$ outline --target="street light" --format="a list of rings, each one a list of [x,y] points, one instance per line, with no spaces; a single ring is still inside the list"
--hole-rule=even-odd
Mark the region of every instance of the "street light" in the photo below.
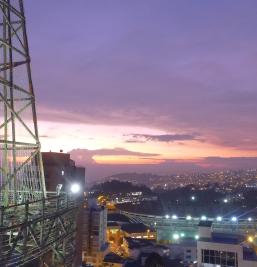
[[[222,221],[222,218],[223,217],[219,216],[215,219],[220,222]]]
[[[254,240],[255,239],[251,236],[250,237],[249,235],[248,240],[251,244]]]
[[[207,218],[204,214],[202,217],[201,215],[201,220],[204,221],[208,220],[207,219]]]
[[[172,215],[172,219],[177,219],[178,218],[177,215]]]
[[[186,220],[191,220],[192,218],[189,214],[186,218]]]
[[[73,194],[78,194],[76,193],[80,192],[81,189],[79,184],[75,183],[73,184],[72,184],[70,189]]]
[[[232,222],[236,222],[237,221],[237,217],[233,216],[231,219]]]
[[[173,234],[173,239],[178,240],[179,238],[179,234]]]

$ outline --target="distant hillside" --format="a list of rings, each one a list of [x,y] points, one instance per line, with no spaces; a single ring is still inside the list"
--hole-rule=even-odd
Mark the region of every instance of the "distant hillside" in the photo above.
[[[118,193],[124,194],[128,193],[141,191],[142,193],[146,195],[150,195],[153,194],[151,190],[152,189],[150,189],[144,185],[136,185],[130,182],[126,182],[117,180],[110,180],[112,181],[108,181],[96,184],[92,186],[90,191],[96,192],[94,193],[97,194],[104,194],[108,195],[113,194],[120,194]]]
[[[103,178],[103,181],[113,180],[126,181],[132,182],[136,184],[144,184],[148,185],[152,182],[151,181],[159,179],[167,176],[156,175],[158,174],[146,173],[136,173],[132,172],[134,173],[122,173],[116,174]]]

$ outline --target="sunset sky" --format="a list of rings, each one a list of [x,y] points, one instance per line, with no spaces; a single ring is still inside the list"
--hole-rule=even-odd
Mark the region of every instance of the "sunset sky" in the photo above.
[[[150,171],[155,173],[228,168],[257,167],[257,0],[214,1],[162,0],[100,0],[47,0],[41,1],[25,0],[29,41],[40,133],[43,151],[60,151],[71,152],[72,157],[78,164],[87,166],[90,178],[95,178],[122,171]]]

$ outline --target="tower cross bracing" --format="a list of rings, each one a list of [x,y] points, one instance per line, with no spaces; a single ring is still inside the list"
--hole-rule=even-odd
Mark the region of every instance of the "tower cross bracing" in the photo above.
[[[40,147],[35,104],[35,98],[31,74],[30,59],[23,4],[23,0],[0,0],[0,267],[18,267],[30,263],[34,266],[59,266],[72,267],[75,252],[76,220],[80,199],[64,192],[46,192]]]
[[[22,0],[1,0],[0,3],[0,200],[4,206],[21,203],[27,200],[29,201],[41,199],[45,193],[41,154],[40,153],[40,145],[37,126],[37,122],[35,104],[35,99],[31,74],[30,60],[23,5]]]

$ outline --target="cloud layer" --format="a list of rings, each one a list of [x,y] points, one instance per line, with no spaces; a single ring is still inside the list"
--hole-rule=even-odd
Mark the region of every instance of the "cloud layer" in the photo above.
[[[134,134],[136,133],[128,135],[129,139],[126,140],[126,142],[131,143],[144,143],[148,141],[159,142],[167,142],[167,143],[171,142],[182,141],[191,141],[193,140],[200,141],[200,140],[196,134],[163,134],[159,135],[145,134]]]
[[[190,145],[196,141],[203,142],[211,149],[219,147],[211,154],[232,156],[240,154],[257,156],[257,36],[257,1],[200,1],[162,0],[123,1],[111,0],[107,2],[76,0],[76,5],[70,5],[70,1],[62,0],[61,11],[59,1],[46,0],[42,1],[26,0],[27,19],[34,80],[39,117],[40,121],[61,122],[71,125],[61,135],[73,132],[73,128],[85,124],[126,127],[141,127],[150,130],[142,132],[132,131],[123,133],[128,137],[122,144],[118,141],[116,146],[125,148],[112,151],[80,151],[92,163],[92,153],[127,156],[134,151],[151,151],[132,156],[155,157],[163,152],[151,153],[156,147],[149,147],[155,143],[173,146],[180,142],[192,152]],[[206,164],[216,166],[216,160],[206,158]],[[104,147],[103,142],[99,145],[95,139],[94,148]],[[240,162],[248,166],[248,161],[238,158]],[[87,137],[85,132],[76,134]],[[221,159],[229,166],[227,159]],[[81,143],[81,148],[87,147]]]
[[[98,149],[94,150],[82,149],[75,149],[69,152],[71,154],[72,158],[76,160],[79,164],[86,165],[89,163],[92,164],[92,163],[96,163],[94,159],[92,158],[95,156],[128,156],[147,157],[153,157],[158,156],[161,154],[151,153],[145,153],[134,151],[130,151],[123,148],[116,148],[112,149]]]
[[[103,149],[97,150],[77,149],[70,151],[71,157],[79,165],[86,166],[87,172],[86,171],[87,180],[92,182],[93,180],[105,177],[116,173],[127,172],[147,172],[157,174],[170,174],[186,172],[197,172],[215,170],[250,168],[256,168],[257,164],[257,157],[235,157],[231,158],[217,157],[210,157],[188,160],[175,159],[171,160],[168,159],[156,164],[132,164],[128,165],[124,164],[97,164],[93,158],[96,155],[108,156],[109,155],[123,155],[145,157],[159,156],[158,155],[128,151],[117,148],[115,149]]]
[[[28,0],[26,4],[29,10],[28,17],[32,59],[37,90],[37,98],[41,107],[39,111],[39,118],[49,120],[115,125],[134,125],[160,129],[166,132],[199,132],[211,143],[247,150],[257,149],[257,125],[255,121],[257,114],[257,74],[257,17],[253,11],[257,8],[257,1],[245,1],[233,3],[209,2],[200,1],[189,4],[178,0],[157,2],[151,0],[138,2],[128,1],[112,1],[108,6],[91,1],[78,0],[76,6],[70,6],[66,1],[62,5],[62,12],[59,12],[59,4],[48,0],[40,4]],[[66,23],[67,15],[76,18]],[[68,32],[72,34],[72,38],[66,38]],[[43,27],[44,31],[39,33],[37,29]],[[48,14],[47,18],[41,14]]]

